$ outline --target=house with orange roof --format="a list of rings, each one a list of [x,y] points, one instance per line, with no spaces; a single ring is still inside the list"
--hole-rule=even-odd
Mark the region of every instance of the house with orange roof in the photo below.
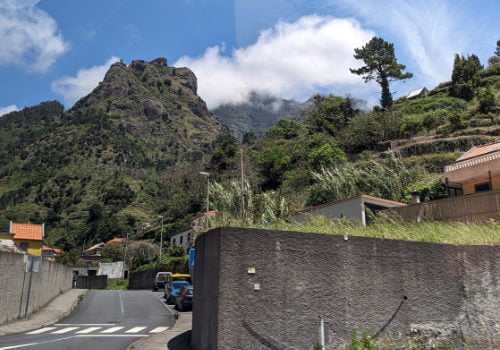
[[[496,189],[500,189],[500,141],[478,146],[472,148],[466,152],[452,164],[445,166],[443,180],[447,185],[449,196],[464,195],[492,190]]]
[[[48,247],[50,246],[43,245],[42,250],[42,258],[46,260],[55,260],[55,257],[61,253],[61,250],[56,248]]]
[[[15,243],[21,250],[26,252],[31,255],[38,256],[42,256],[42,249],[44,234],[45,229],[44,224],[33,224],[15,223],[11,221],[9,227],[9,233],[0,233],[0,239],[12,239]]]
[[[127,239],[125,238],[116,237],[106,242],[106,245],[113,244],[117,244],[121,246],[125,246],[126,245]]]

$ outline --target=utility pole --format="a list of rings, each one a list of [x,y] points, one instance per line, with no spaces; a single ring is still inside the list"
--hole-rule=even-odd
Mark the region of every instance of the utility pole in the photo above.
[[[209,181],[210,174],[206,172],[200,172],[199,174],[207,178],[207,188],[206,207],[206,218],[205,216],[206,229],[208,232],[209,224],[208,220],[209,212],[209,197],[210,179]]]
[[[162,254],[163,240],[163,216],[158,216],[158,218],[161,218],[161,226],[160,243],[160,248],[159,257],[159,261],[161,261]]]
[[[244,180],[244,176],[243,157],[243,150],[244,149],[240,148],[240,159],[241,179],[241,217],[243,222],[245,219],[245,197]]]

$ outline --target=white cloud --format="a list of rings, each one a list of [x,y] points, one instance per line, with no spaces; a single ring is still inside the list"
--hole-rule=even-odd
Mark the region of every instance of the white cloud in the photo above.
[[[92,91],[104,77],[111,65],[119,60],[119,58],[113,56],[104,64],[100,66],[93,66],[89,68],[83,68],[78,71],[74,77],[68,76],[60,78],[53,82],[51,86],[53,91],[59,94],[63,97],[66,106],[71,106],[78,100]]]
[[[35,7],[39,0],[0,0],[0,41],[2,44],[2,50],[0,50],[0,66],[17,65],[26,66],[31,70],[37,72],[46,72],[57,59],[61,55],[68,49],[68,45],[64,40],[57,28],[57,22],[45,12]]]
[[[343,4],[365,24],[376,28],[385,29],[393,39],[397,39],[395,46],[398,61],[418,71],[411,70],[417,79],[419,78],[428,85],[436,84],[450,79],[454,55],[467,47],[468,30],[467,25],[461,13],[457,12],[462,6],[457,6],[455,1],[452,7],[448,1],[414,1],[392,0],[369,0],[365,1],[353,0],[330,0],[333,5]],[[397,52],[404,51],[413,62],[402,61]],[[388,42],[391,39],[385,38]]]
[[[234,50],[229,57],[224,55],[224,47],[212,47],[207,49],[201,58],[182,57],[173,65],[190,67],[198,77],[199,93],[211,109],[223,103],[246,101],[251,91],[263,92],[288,98],[306,98],[320,89],[333,89],[357,86],[361,89],[359,76],[350,73],[349,68],[359,67],[360,63],[353,58],[354,48],[363,45],[374,36],[373,32],[362,28],[355,19],[339,19],[314,15],[303,17],[293,23],[279,22],[272,28],[261,32],[256,43],[250,46]]]
[[[10,106],[1,107],[0,105],[0,116],[2,116],[11,112],[19,110],[19,108],[15,105],[8,105]]]

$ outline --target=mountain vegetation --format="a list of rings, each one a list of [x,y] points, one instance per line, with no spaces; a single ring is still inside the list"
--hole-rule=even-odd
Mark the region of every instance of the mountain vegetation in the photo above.
[[[221,224],[231,224],[239,220],[247,225],[270,224],[283,220],[294,210],[361,193],[402,201],[409,201],[409,192],[419,189],[422,201],[445,197],[441,176],[444,165],[451,163],[472,146],[500,140],[500,62],[492,57],[485,68],[476,56],[456,56],[450,81],[441,83],[426,96],[410,100],[405,97],[369,111],[361,109],[359,101],[349,96],[315,95],[303,106],[255,95],[248,104],[220,107],[216,112],[225,122],[220,121],[197,95],[196,77],[188,68],[169,67],[165,59],[114,64],[96,89],[66,111],[58,101],[46,102],[0,117],[0,230],[8,230],[8,221],[45,223],[47,228],[46,243],[70,252],[129,233],[131,239],[158,244],[160,237],[160,222],[164,220],[164,241],[205,208],[206,179],[199,175],[200,171],[210,172],[210,209],[219,209]],[[278,114],[267,113],[276,102]],[[256,133],[265,128],[260,137]]]
[[[128,67],[122,63],[114,64],[96,89],[78,102],[67,112],[59,102],[48,102],[0,117],[0,175],[0,222],[2,230],[8,230],[8,220],[46,224],[48,233],[47,243],[69,250],[75,247],[87,246],[130,232],[145,231],[157,222],[159,212],[181,223],[200,209],[203,186],[194,179],[196,169],[202,169],[203,159],[211,153],[219,138],[229,133],[227,128],[207,109],[205,103],[196,94],[196,76],[186,68],[168,67],[165,59],[157,59],[151,62],[133,61]]]
[[[303,111],[309,109],[312,104],[310,100],[301,103],[291,100],[285,100],[269,95],[253,92],[250,96],[247,101],[240,103],[230,103],[221,105],[211,110],[223,123],[227,125],[231,132],[236,138],[244,143],[248,143],[263,135],[266,129],[273,126],[280,118],[295,119],[299,119]]]

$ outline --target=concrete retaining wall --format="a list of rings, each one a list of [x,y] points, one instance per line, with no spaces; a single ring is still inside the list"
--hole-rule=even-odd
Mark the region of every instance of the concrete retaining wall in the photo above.
[[[500,330],[500,246],[463,246],[353,237],[306,233],[232,228],[219,228],[200,236],[196,242],[195,296],[192,337],[193,349],[311,349],[318,342],[319,314],[325,317],[327,349],[339,349],[348,341],[350,329],[367,330],[372,335],[380,336],[416,333],[432,336],[438,335],[463,342],[474,348],[473,344],[495,342]],[[490,348],[500,348],[499,343]]]
[[[500,220],[500,190],[495,190],[463,196],[455,197],[429,202],[388,209],[383,213],[392,213],[397,215],[404,221],[430,220],[443,221],[478,222],[484,222],[490,219]]]
[[[28,315],[38,310],[44,306],[56,296],[72,287],[72,269],[63,265],[53,262],[43,260],[40,272],[25,273],[26,259],[26,255],[4,252],[0,252],[0,324],[24,317],[29,287],[30,273],[32,278],[31,289],[28,305]]]
[[[108,277],[107,275],[99,275],[95,276],[78,276],[75,288],[82,289],[104,289],[107,287]]]

